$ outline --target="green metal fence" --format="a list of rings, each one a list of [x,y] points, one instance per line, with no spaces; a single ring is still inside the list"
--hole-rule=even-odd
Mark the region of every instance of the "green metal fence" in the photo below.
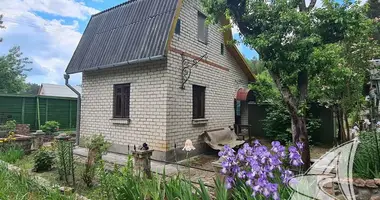
[[[2,124],[9,120],[15,120],[19,123],[26,124],[30,124],[31,130],[36,130],[47,121],[56,121],[60,123],[60,129],[74,129],[76,125],[77,102],[76,98],[50,97],[46,96],[24,95],[16,95],[0,94],[0,124]]]

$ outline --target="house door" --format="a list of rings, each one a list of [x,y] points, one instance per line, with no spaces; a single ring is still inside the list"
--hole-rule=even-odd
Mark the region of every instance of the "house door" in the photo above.
[[[235,124],[241,124],[241,101],[235,99],[234,101],[234,105],[235,119]]]

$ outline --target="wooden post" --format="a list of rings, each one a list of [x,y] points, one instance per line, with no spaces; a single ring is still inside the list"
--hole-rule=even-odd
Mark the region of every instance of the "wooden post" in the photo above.
[[[47,98],[46,100],[45,113],[45,124],[48,120],[48,109],[49,103],[47,102],[49,102]]]
[[[24,124],[25,116],[25,97],[23,97],[22,106],[22,113],[21,118],[22,124]]]

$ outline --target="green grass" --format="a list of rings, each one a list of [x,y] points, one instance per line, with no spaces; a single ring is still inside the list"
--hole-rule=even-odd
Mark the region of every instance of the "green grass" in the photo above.
[[[18,160],[22,158],[24,156],[24,152],[21,148],[12,146],[11,145],[8,149],[4,149],[4,150],[0,152],[0,160],[1,160],[8,163],[14,163]]]
[[[84,196],[88,196],[92,194],[96,187],[90,188],[86,187],[85,183],[82,181],[81,177],[81,173],[82,173],[84,169],[84,164],[75,162],[74,165],[75,169],[75,173],[76,185],[74,186],[71,184],[67,185],[65,181],[63,180],[59,180],[59,178],[57,166],[54,166],[52,170],[43,172],[42,173],[32,172],[32,170],[34,166],[33,154],[30,155],[24,156],[24,157],[16,162],[15,165],[30,172],[32,174],[43,178],[47,180],[53,184],[57,184],[61,186],[66,186],[75,188],[76,193],[80,194]]]
[[[49,200],[63,200],[74,199],[74,196],[63,196],[58,190],[48,189],[44,188],[39,185],[30,177],[24,172],[17,174],[9,171],[3,164],[0,168],[0,199],[24,200],[38,200],[42,199]]]

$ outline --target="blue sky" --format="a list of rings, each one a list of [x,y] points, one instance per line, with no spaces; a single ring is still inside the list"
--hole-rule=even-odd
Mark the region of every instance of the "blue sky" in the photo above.
[[[0,14],[4,15],[3,21],[7,29],[0,29],[0,37],[4,38],[0,46],[0,55],[6,54],[10,48],[16,45],[20,47],[25,56],[31,59],[33,63],[27,66],[33,70],[28,73],[27,82],[39,83],[50,83],[63,84],[63,75],[66,67],[78,43],[91,15],[124,2],[124,0],[10,0],[0,0]],[[240,44],[239,49],[247,58],[258,57],[257,53]],[[81,83],[81,74],[71,75],[71,82],[75,85]],[[235,30],[234,38],[238,39],[239,37]]]

